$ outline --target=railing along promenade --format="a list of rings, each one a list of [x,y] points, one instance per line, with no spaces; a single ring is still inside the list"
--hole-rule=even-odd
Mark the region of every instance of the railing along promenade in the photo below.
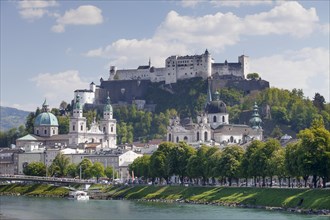
[[[91,184],[96,182],[93,180],[77,179],[71,178],[67,178],[47,177],[34,176],[18,175],[0,175],[0,182],[3,181],[21,181],[36,182],[41,183],[39,182],[48,183],[58,183],[62,185],[73,184]]]

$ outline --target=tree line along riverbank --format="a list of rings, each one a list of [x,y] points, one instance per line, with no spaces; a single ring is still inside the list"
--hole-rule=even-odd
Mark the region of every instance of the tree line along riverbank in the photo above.
[[[196,187],[174,186],[112,186],[94,185],[89,189],[90,199],[118,199],[137,200],[159,202],[176,202],[194,204],[206,204],[230,206],[257,208],[264,208],[316,214],[330,214],[330,189],[303,189],[281,188],[263,188],[241,187]],[[0,195],[20,195],[35,196],[58,197],[66,197],[69,192],[68,188],[43,184],[21,185],[23,184],[10,184],[0,186]],[[76,189],[81,186],[75,185]]]

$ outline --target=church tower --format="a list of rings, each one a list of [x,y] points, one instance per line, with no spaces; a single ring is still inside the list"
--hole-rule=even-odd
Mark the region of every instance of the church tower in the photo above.
[[[80,98],[79,93],[76,97],[76,102],[73,107],[73,113],[71,118],[70,116],[69,135],[69,145],[78,145],[79,143],[83,143],[85,142],[84,138],[84,134],[85,134],[87,130],[86,125],[86,119],[87,118],[83,117],[83,107],[80,103]]]
[[[256,101],[253,108],[253,113],[251,119],[249,121],[253,129],[262,129],[261,125],[262,123],[262,119],[261,119],[259,114],[258,111],[258,107]]]
[[[104,137],[103,148],[115,148],[116,146],[116,119],[113,119],[113,109],[110,102],[110,98],[108,95],[106,105],[104,106],[103,115],[103,119],[101,119],[100,124],[101,131],[104,133]]]

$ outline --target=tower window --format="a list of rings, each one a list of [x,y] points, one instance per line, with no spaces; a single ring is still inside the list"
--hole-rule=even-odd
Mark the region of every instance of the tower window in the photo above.
[[[73,125],[72,128],[73,131],[75,131],[75,125]]]
[[[200,137],[199,136],[199,132],[197,132],[197,141],[199,141]]]
[[[215,115],[213,118],[213,122],[217,122],[217,117]]]
[[[83,125],[81,125],[81,131],[83,131]]]
[[[168,141],[171,141],[171,134],[169,134]]]
[[[45,134],[47,134],[47,130],[45,128],[44,133]]]
[[[55,134],[55,130],[53,130],[53,134]]]
[[[225,122],[225,116],[222,116],[222,121]]]
[[[179,141],[179,137],[177,137],[176,140],[177,144]]]
[[[106,128],[104,126],[103,128],[103,132],[105,133],[106,132]]]
[[[206,131],[204,134],[204,141],[207,141],[208,137],[208,133]]]
[[[113,127],[111,127],[111,132],[113,132]]]

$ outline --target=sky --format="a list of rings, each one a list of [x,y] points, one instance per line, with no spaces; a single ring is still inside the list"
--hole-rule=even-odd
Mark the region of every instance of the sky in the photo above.
[[[150,57],[153,67],[164,67],[165,59],[172,55],[187,55],[202,54],[207,48],[216,62],[238,62],[238,56],[243,54],[250,57],[250,72],[256,72],[273,87],[291,90],[295,88],[303,90],[305,97],[312,99],[317,91],[329,102],[330,92],[329,83],[330,79],[329,36],[329,0],[297,1],[272,0],[256,1],[252,0],[218,1],[187,1],[59,1],[53,0],[41,1],[9,1],[1,0],[1,30],[1,95],[1,106],[12,107],[33,112],[46,99],[51,108],[58,108],[62,101],[70,102],[73,98],[75,89],[88,89],[90,82],[100,85],[100,78],[109,79],[109,65],[115,65],[119,69],[136,68],[140,65],[147,65]]]

